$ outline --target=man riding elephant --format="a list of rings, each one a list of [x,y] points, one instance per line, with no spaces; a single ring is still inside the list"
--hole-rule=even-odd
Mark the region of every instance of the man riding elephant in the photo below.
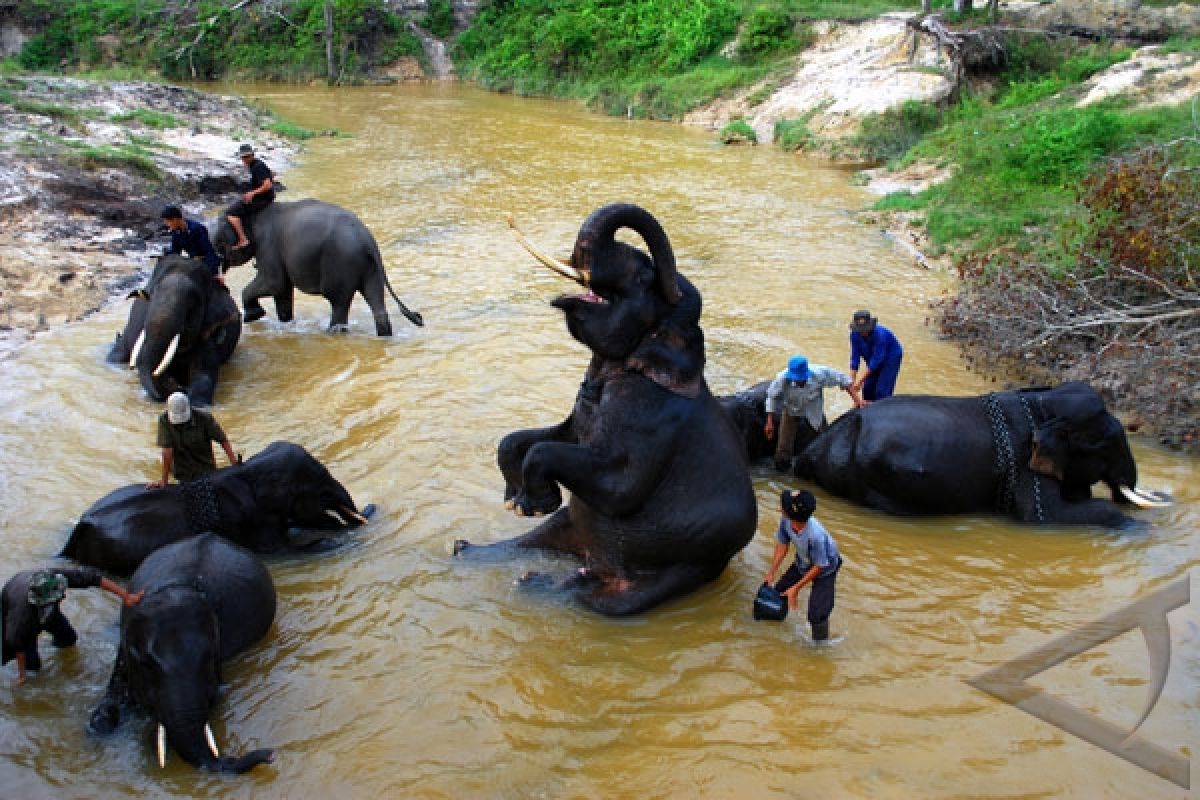
[[[260,159],[256,157],[253,148],[250,144],[243,144],[239,147],[238,156],[249,172],[250,178],[247,190],[226,210],[226,218],[238,238],[232,247],[235,251],[249,247],[250,242],[246,235],[245,220],[254,214],[266,208],[275,199],[274,176],[269,167]]]
[[[523,516],[554,513],[534,530],[510,542],[481,547],[458,541],[456,553],[505,553],[510,547],[547,549],[576,556],[585,566],[567,584],[587,606],[609,615],[635,614],[687,593],[716,578],[755,533],[757,512],[743,436],[705,384],[700,292],[676,270],[670,242],[658,222],[644,208],[617,203],[595,211],[581,227],[568,265],[532,251],[544,264],[583,285],[583,293],[559,296],[552,304],[564,312],[569,333],[593,352],[571,414],[557,426],[513,432],[499,444],[498,463],[506,482],[505,502]],[[614,239],[623,227],[641,235],[651,254]],[[569,504],[563,509],[561,486],[571,493]]]

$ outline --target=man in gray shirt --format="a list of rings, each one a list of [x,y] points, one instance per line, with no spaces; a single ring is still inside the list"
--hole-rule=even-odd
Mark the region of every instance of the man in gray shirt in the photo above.
[[[773,587],[788,600],[790,608],[798,606],[798,591],[807,584],[812,583],[807,616],[815,642],[829,639],[829,618],[834,607],[836,580],[842,561],[836,544],[828,532],[813,515],[816,507],[816,498],[808,491],[793,492],[785,490],[781,496],[782,516],[775,537],[776,542],[771,564],[763,582],[770,585],[791,544],[795,547],[795,561]]]
[[[790,471],[794,453],[808,444],[825,426],[823,403],[823,389],[837,387],[850,394],[856,407],[862,405],[849,375],[829,367],[809,364],[806,357],[798,355],[789,359],[788,367],[777,375],[768,388],[765,408],[768,418],[763,432],[769,441],[778,432],[774,459],[776,470]]]

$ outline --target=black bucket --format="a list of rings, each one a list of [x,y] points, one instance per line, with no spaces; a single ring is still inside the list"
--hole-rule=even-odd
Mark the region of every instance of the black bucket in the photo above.
[[[753,611],[754,620],[762,620],[781,621],[785,619],[788,613],[788,601],[769,584],[764,583],[759,589],[754,600]]]

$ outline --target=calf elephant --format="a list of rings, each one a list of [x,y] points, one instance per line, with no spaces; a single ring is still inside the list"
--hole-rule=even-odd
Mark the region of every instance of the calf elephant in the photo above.
[[[288,529],[294,527],[328,531],[344,531],[366,522],[366,518],[357,511],[352,497],[324,466],[300,446],[286,442],[276,442],[241,465],[230,466],[200,480],[150,490],[140,483],[120,488],[99,500],[81,516],[61,554],[119,575],[129,575],[149,554],[168,544],[205,531],[213,531],[255,551],[265,553],[326,547],[336,542],[329,537],[306,541],[294,539]]]
[[[569,333],[593,352],[570,416],[552,427],[512,432],[499,444],[498,463],[506,482],[505,501],[522,515],[553,513],[544,523],[515,540],[481,547],[459,540],[456,553],[505,553],[512,547],[549,549],[578,557],[585,566],[568,584],[584,604],[607,615],[638,613],[691,591],[716,578],[755,533],[757,514],[742,437],[705,382],[700,292],[677,271],[669,239],[655,218],[639,206],[620,204],[601,207],[582,224],[569,265],[532,252],[548,266],[582,284],[584,292],[557,297],[552,304],[564,312]],[[651,254],[614,239],[624,227],[641,235]],[[571,492],[569,504],[563,509],[560,485]]]
[[[252,248],[232,249],[237,237],[226,219],[220,220],[214,244],[230,266],[245,264],[252,256],[256,259],[257,274],[243,290],[242,301],[247,323],[262,318],[265,314],[259,298],[273,297],[279,321],[287,322],[293,318],[293,289],[324,296],[332,306],[330,330],[346,328],[353,295],[360,292],[372,311],[378,336],[391,336],[392,329],[385,302],[384,288],[390,293],[404,315],[416,326],[424,325],[420,313],[409,310],[394,292],[384,270],[382,257],[373,235],[356,215],[346,209],[313,199],[294,202],[275,202],[253,216],[248,232],[253,240]]]
[[[130,296],[135,299],[124,331],[118,335],[108,355],[110,363],[128,363],[131,369],[137,369],[141,385],[153,400],[162,401],[174,391],[185,391],[194,405],[211,405],[216,386],[219,367],[230,358],[240,338],[241,316],[234,301],[223,284],[214,280],[204,262],[169,254],[159,259],[146,287]]]
[[[1116,504],[1158,505],[1160,499],[1136,489],[1137,468],[1122,426],[1106,409],[1101,396],[1085,383],[1073,382],[1055,388],[1001,392],[978,397],[895,396],[847,413],[814,440],[795,460],[796,475],[812,480],[833,493],[874,508],[896,514],[943,514],[998,511],[1025,523],[1080,524],[1119,527],[1132,521]],[[1110,489],[1112,500],[1091,497],[1091,485],[1101,481]]]
[[[190,764],[216,771],[241,773],[272,759],[271,749],[256,750],[241,757],[221,756],[207,721],[217,701],[222,664],[260,640],[267,633],[276,612],[276,592],[269,572],[252,553],[213,534],[205,534],[163,547],[145,560],[130,579],[131,591],[145,593],[140,603],[122,610],[117,660],[104,697],[91,716],[88,730],[102,734],[114,731],[124,707],[139,706],[156,724],[159,765],[165,766],[168,745]]]

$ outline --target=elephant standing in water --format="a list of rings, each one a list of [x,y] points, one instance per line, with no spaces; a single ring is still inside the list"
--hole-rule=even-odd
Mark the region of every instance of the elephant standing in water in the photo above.
[[[230,266],[238,266],[255,257],[257,273],[243,291],[242,299],[246,322],[256,321],[266,315],[259,298],[273,297],[279,321],[288,322],[293,318],[293,290],[325,296],[332,308],[330,331],[347,327],[349,310],[355,293],[361,293],[372,311],[378,336],[392,336],[392,329],[385,301],[384,288],[390,293],[404,315],[415,325],[423,326],[422,315],[407,308],[390,286],[376,240],[359,218],[347,209],[313,199],[294,202],[274,202],[251,218],[248,231],[253,243],[250,247],[232,249],[237,236],[226,219],[219,220],[214,246]]]
[[[497,461],[506,482],[505,501],[523,515],[554,513],[534,530],[512,541],[483,546],[457,541],[456,554],[505,553],[512,547],[546,549],[576,556],[585,565],[569,583],[584,604],[607,615],[638,613],[689,592],[716,578],[734,555],[752,540],[758,515],[742,436],[707,386],[703,372],[705,355],[699,291],[677,271],[668,237],[653,216],[638,206],[617,203],[597,210],[582,224],[568,265],[532,251],[543,263],[584,286],[583,293],[559,296],[552,304],[564,312],[569,333],[593,352],[571,414],[557,426],[511,433],[500,442]],[[623,227],[641,235],[651,255],[614,238]],[[562,508],[560,485],[572,493],[568,507]]]
[[[795,461],[796,474],[855,502],[896,514],[943,514],[998,511],[1025,523],[1086,524],[1118,528],[1133,521],[1114,504],[1162,505],[1163,498],[1137,489],[1137,468],[1121,423],[1108,412],[1100,395],[1087,384],[1072,381],[1055,388],[1001,392],[978,397],[895,396],[844,414],[802,451]],[[1112,500],[1091,497],[1091,485],[1101,481],[1110,489]]]
[[[240,757],[221,756],[208,723],[221,684],[221,665],[262,638],[271,626],[276,610],[276,592],[270,575],[263,564],[248,551],[213,534],[204,534],[164,547],[147,558],[129,580],[130,591],[145,593],[138,605],[122,609],[121,635],[116,662],[103,700],[93,712],[87,728],[95,733],[108,734],[116,728],[123,708],[133,705],[143,709],[156,724],[159,765],[165,766],[168,744],[188,763],[216,771],[241,773],[273,759],[271,749],[257,750]]]
[[[111,363],[128,363],[131,369],[137,369],[141,385],[153,400],[162,401],[174,391],[185,391],[195,406],[212,404],[219,367],[230,358],[240,338],[241,316],[234,301],[223,284],[213,279],[204,262],[175,255],[159,258],[147,286],[131,295],[134,299],[124,331],[118,335],[106,359]]]
[[[322,549],[337,542],[329,537],[299,541],[288,530],[294,527],[341,533],[366,522],[366,517],[358,512],[351,496],[320,462],[298,445],[277,441],[242,464],[224,468],[200,480],[150,490],[140,483],[113,491],[90,507],[77,523],[61,555],[120,575],[128,575],[151,553],[167,544],[207,531],[214,531],[259,553]]]

